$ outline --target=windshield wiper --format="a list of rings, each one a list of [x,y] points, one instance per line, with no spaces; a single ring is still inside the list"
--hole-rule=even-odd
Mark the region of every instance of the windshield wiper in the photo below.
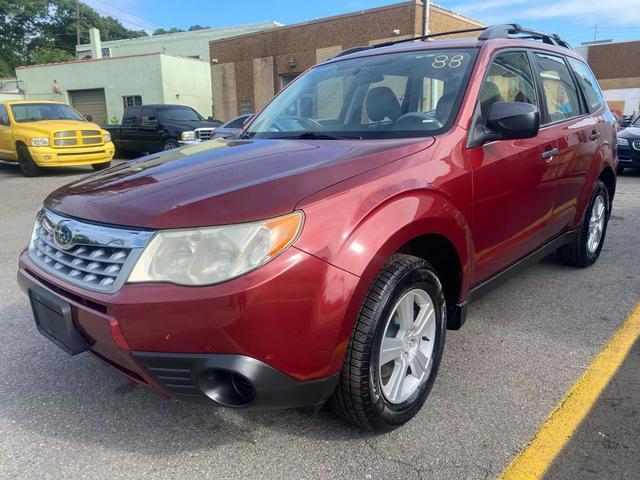
[[[360,136],[336,135],[320,132],[310,131],[306,131],[295,135],[280,136],[276,137],[272,137],[272,139],[303,139],[326,140],[333,140],[352,139],[356,139],[360,140],[363,138]]]

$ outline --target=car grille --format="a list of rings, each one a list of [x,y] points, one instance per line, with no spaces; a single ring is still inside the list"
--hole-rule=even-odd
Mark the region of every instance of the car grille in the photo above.
[[[69,130],[56,132],[54,134],[53,146],[57,147],[66,147],[82,145],[98,145],[103,143],[103,138],[101,132],[98,130]]]
[[[102,226],[86,223],[59,215],[44,208],[38,214],[29,249],[29,257],[42,269],[70,283],[89,289],[109,293],[117,291],[124,282],[144,247],[154,232],[133,230]]]
[[[640,140],[634,140],[632,143],[633,148],[636,150],[640,151]]]
[[[195,130],[195,135],[197,140],[199,140],[203,141],[211,139],[214,133],[215,129],[213,128],[200,128]]]

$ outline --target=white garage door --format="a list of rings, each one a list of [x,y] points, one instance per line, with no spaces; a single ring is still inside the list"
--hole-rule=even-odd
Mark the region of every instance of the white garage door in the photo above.
[[[86,90],[79,90],[69,91],[71,103],[74,108],[85,117],[88,115],[92,117],[93,121],[97,123],[108,123],[107,113],[104,89],[88,89]]]

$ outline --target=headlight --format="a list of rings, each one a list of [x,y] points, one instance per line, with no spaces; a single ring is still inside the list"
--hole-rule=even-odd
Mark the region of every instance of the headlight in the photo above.
[[[34,146],[38,147],[45,146],[49,146],[49,138],[47,137],[32,137],[30,141],[31,145]]]
[[[617,144],[623,146],[627,146],[629,145],[629,141],[625,138],[619,137],[617,137]]]
[[[184,141],[194,141],[195,139],[195,132],[193,131],[186,131],[181,133],[181,140]]]
[[[287,215],[258,222],[225,226],[178,230],[166,230],[157,232],[142,253],[129,277],[128,282],[165,282],[191,286],[216,284],[240,276],[265,264],[291,245],[299,233],[303,223],[303,216],[301,212],[295,212]]]
[[[111,142],[111,137],[110,133],[105,133],[104,136],[104,143],[108,143]]]

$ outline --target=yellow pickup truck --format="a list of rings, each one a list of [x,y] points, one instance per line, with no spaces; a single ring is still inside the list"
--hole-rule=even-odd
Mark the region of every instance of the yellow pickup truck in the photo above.
[[[114,154],[114,148],[109,132],[88,121],[71,107],[65,103],[48,101],[23,101],[0,101],[0,160],[19,163],[20,171],[26,176],[37,176],[44,168],[83,165],[91,165],[96,171],[109,167]]]

